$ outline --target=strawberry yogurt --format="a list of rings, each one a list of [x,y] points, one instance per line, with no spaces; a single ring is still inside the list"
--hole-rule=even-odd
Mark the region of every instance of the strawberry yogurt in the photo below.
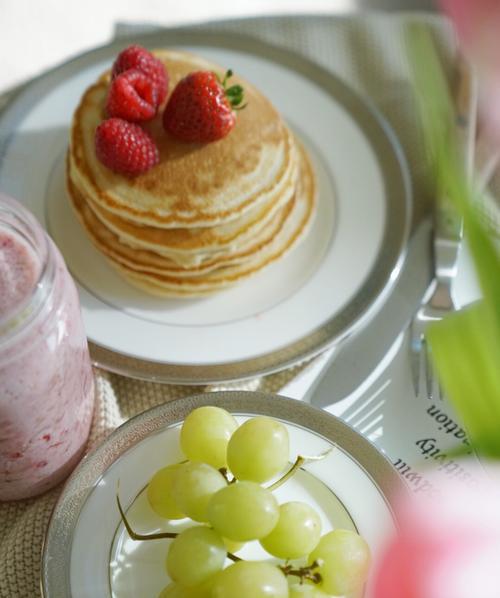
[[[0,500],[10,500],[30,497],[49,489],[68,475],[82,455],[88,435],[93,411],[94,395],[93,378],[76,289],[59,252],[30,213],[14,201],[0,194]]]

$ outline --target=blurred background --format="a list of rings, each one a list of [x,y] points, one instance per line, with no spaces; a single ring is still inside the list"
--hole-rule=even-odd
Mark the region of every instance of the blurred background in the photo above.
[[[252,16],[266,14],[326,13],[340,15],[356,11],[383,10],[434,11],[434,2],[430,0],[137,0],[133,2],[121,0],[45,0],[41,2],[34,0],[0,0],[0,53],[2,57],[0,73],[0,93],[49,68],[83,51],[105,43],[113,37],[116,23],[147,23],[166,26],[171,26],[234,17]]]

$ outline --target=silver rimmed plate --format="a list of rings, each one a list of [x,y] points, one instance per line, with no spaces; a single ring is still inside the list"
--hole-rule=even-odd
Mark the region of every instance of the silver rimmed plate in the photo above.
[[[193,408],[203,405],[217,405],[230,411],[241,421],[247,417],[262,414],[282,420],[289,430],[292,460],[299,454],[317,455],[333,446],[332,451],[324,460],[307,465],[275,492],[280,503],[289,500],[305,500],[314,506],[322,517],[324,531],[337,527],[356,529],[367,540],[374,555],[396,526],[390,498],[404,487],[398,475],[387,460],[365,439],[334,416],[301,402],[263,393],[234,391],[203,394],[165,404],[138,415],[120,427],[96,450],[85,458],[69,479],[54,510],[47,532],[42,561],[42,586],[44,598],[130,598],[134,597],[155,598],[168,581],[164,565],[168,540],[155,542],[133,542],[121,525],[115,499],[119,479],[121,501],[127,506],[131,523],[143,534],[163,529],[167,524],[152,513],[145,500],[143,490],[153,473],[167,464],[182,460],[179,445],[179,431],[182,421]],[[239,555],[245,558],[263,558],[254,543],[249,543]],[[369,584],[364,597],[371,596]]]
[[[411,207],[408,171],[396,139],[381,116],[342,81],[306,58],[241,35],[175,31],[120,41],[81,56],[37,79],[15,98],[0,117],[0,189],[18,198],[37,215],[59,246],[79,288],[84,319],[94,361],[103,368],[132,376],[176,383],[201,383],[244,378],[281,369],[315,354],[345,337],[388,292],[400,268],[409,230]],[[118,51],[132,41],[150,47],[181,47],[231,67],[266,93],[309,149],[317,173],[319,196],[317,215],[308,238],[283,259],[242,284],[203,300],[163,300],[150,297],[126,284],[90,244],[69,207],[64,188],[64,160],[71,116],[85,88],[111,64]]]

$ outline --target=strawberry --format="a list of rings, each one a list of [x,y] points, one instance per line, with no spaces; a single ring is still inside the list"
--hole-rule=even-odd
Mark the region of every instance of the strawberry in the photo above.
[[[181,80],[174,89],[165,108],[163,116],[163,126],[168,133],[179,140],[187,142],[211,142],[222,138],[228,134],[235,124],[236,119],[234,111],[242,108],[241,103],[243,99],[243,88],[238,84],[226,89],[226,82],[232,75],[232,71],[228,70],[223,80],[219,79],[215,73],[208,71],[199,71],[191,73]]]
[[[159,152],[152,138],[138,125],[119,118],[111,118],[104,120],[95,130],[95,151],[100,162],[113,171],[129,177],[134,177],[147,171],[159,162]]]
[[[158,106],[163,102],[167,95],[168,87],[168,74],[162,62],[151,54],[148,50],[138,45],[131,45],[122,51],[117,57],[112,68],[112,77],[113,79],[123,72],[132,69],[136,69],[141,71],[151,79],[157,88],[157,94]]]
[[[136,69],[132,69],[123,72],[113,79],[109,88],[106,106],[108,116],[113,117],[117,117],[134,122],[148,120],[152,119],[157,113],[158,99],[158,89],[148,76]]]

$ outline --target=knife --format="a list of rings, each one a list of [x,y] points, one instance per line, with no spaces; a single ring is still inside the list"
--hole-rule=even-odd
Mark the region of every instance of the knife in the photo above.
[[[429,219],[422,222],[415,231],[410,241],[400,274],[383,305],[376,311],[365,325],[342,342],[333,352],[304,395],[302,399],[319,407],[325,407],[346,398],[371,374],[389,350],[400,334],[407,326],[420,304],[433,276],[432,265],[432,223]],[[287,394],[284,388],[282,393]]]

